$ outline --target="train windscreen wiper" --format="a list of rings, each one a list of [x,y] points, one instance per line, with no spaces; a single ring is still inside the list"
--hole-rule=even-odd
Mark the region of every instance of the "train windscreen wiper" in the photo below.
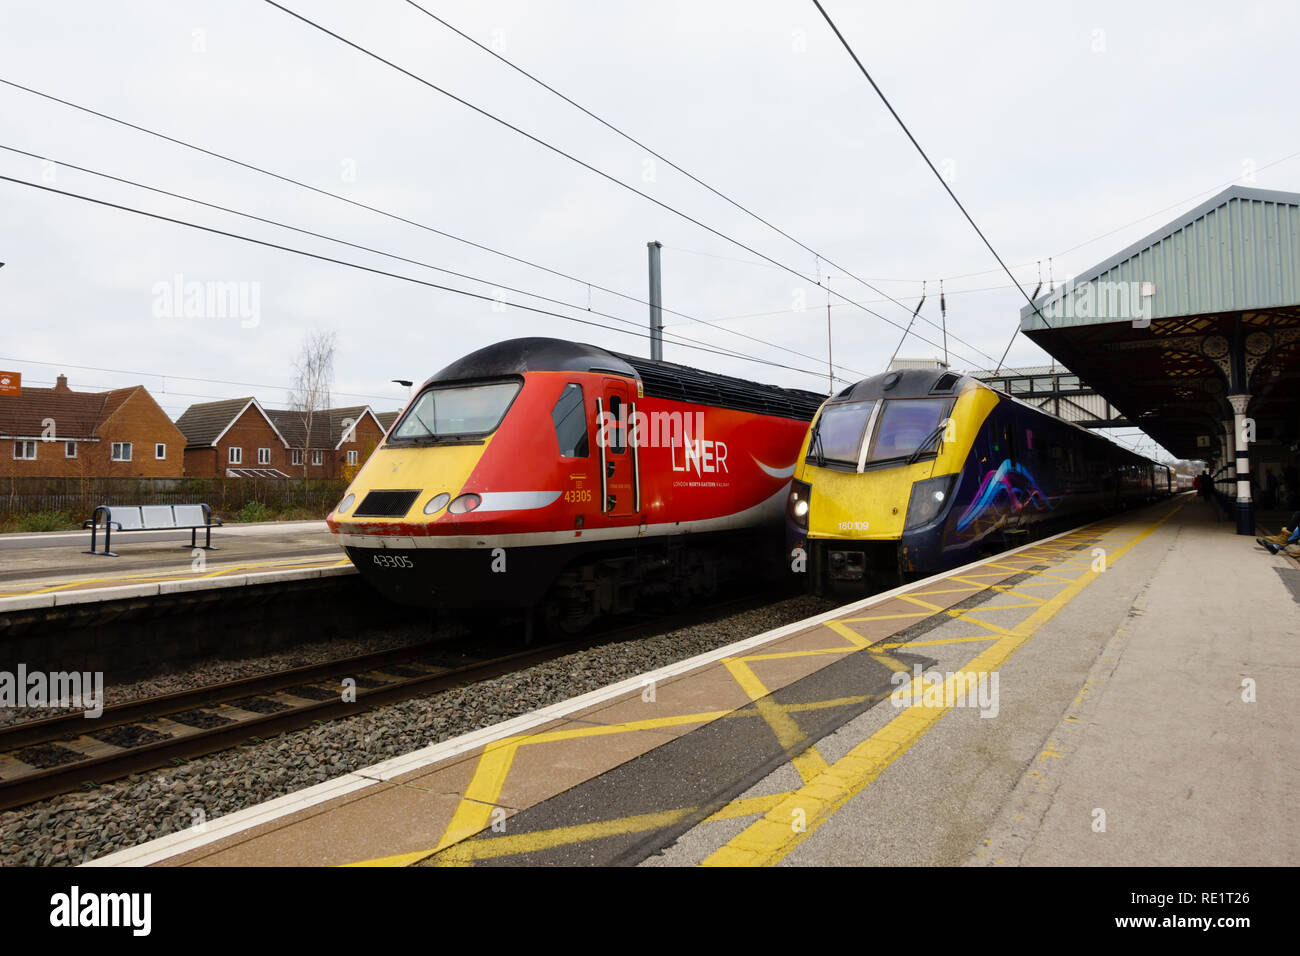
[[[947,422],[945,421],[939,423],[917,448],[907,459],[906,464],[911,464],[918,460],[936,438],[940,436],[946,428]]]

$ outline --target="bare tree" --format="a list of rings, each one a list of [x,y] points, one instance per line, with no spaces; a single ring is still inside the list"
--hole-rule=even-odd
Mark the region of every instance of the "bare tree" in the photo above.
[[[290,408],[301,415],[304,428],[303,451],[303,478],[309,477],[309,457],[311,452],[313,425],[319,413],[331,407],[331,393],[334,377],[334,361],[338,336],[334,331],[312,330],[305,336],[298,356],[293,365],[294,383],[289,398]]]

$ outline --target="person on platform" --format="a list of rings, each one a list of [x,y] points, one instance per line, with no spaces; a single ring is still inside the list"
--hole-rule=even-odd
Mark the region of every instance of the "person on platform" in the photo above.
[[[1198,493],[1207,499],[1212,499],[1214,487],[1214,482],[1212,477],[1207,470],[1201,473],[1198,477],[1199,484],[1197,486]]]
[[[1278,554],[1285,548],[1300,542],[1300,511],[1296,511],[1291,517],[1287,526],[1283,527],[1280,533],[1270,538],[1256,538],[1257,542],[1272,554]]]

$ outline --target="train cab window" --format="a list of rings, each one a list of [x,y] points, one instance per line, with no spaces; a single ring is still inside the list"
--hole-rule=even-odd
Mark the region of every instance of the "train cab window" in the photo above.
[[[390,434],[390,442],[425,442],[488,434],[496,430],[522,386],[517,380],[484,384],[436,386],[420,394]]]
[[[941,430],[948,404],[948,399],[904,399],[885,402],[868,459],[878,461],[909,456],[918,451],[937,449],[937,436]]]
[[[612,419],[612,423],[610,427],[610,442],[609,446],[612,453],[617,454],[623,454],[626,450],[626,430],[627,424],[624,418],[623,402],[619,396],[615,395],[609,398],[609,413]]]
[[[565,388],[552,410],[552,416],[561,457],[572,458],[589,456],[588,436],[583,392],[580,384],[570,383]]]
[[[857,466],[862,441],[876,403],[872,401],[828,404],[822,411],[809,444],[808,461],[816,463],[830,461]]]

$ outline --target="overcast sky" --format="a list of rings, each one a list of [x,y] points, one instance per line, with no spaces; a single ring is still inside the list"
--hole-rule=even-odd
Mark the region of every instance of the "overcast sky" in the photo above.
[[[0,150],[1,174],[485,295],[508,285],[573,304],[568,308],[505,292],[505,307],[1,181],[0,366],[42,386],[64,371],[75,389],[145,383],[174,418],[191,402],[254,393],[267,405],[284,405],[294,356],[308,329],[338,332],[336,402],[395,409],[407,395],[391,378],[421,380],[461,355],[508,336],[549,335],[647,354],[646,339],[517,309],[521,303],[598,322],[643,331],[647,308],[0,84],[0,143],[488,280],[471,282]],[[435,13],[909,308],[888,301],[665,166],[402,1],[283,0],[284,5],[719,231],[905,325],[928,279],[924,317],[939,323],[937,279],[944,277],[955,368],[994,365],[1016,329],[1021,299],[808,1],[421,2]],[[669,331],[776,365],[694,351],[668,340],[666,359],[762,381],[825,391],[827,293],[258,0],[135,0],[131,3],[0,0],[0,76],[642,300],[646,295],[646,241],[663,242],[664,307],[721,325],[719,330],[668,314]],[[1293,70],[1300,9],[1295,3],[867,4],[830,0],[826,8],[1019,280],[1033,287],[1051,255],[1056,282],[1101,260],[1233,182],[1300,190],[1300,128]],[[831,309],[836,372],[849,380],[882,371],[902,336],[894,325],[842,302]],[[158,288],[182,282],[245,283],[256,317],[168,314]],[[919,322],[900,356],[938,357],[939,331]],[[1018,337],[1008,364],[1043,364],[1045,353]]]

